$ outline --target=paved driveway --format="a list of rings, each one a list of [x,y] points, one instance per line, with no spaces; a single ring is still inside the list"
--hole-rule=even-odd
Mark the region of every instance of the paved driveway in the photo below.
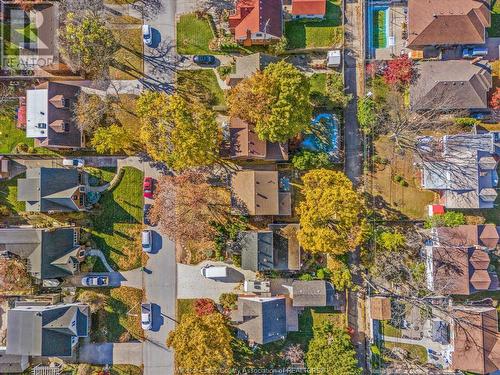
[[[136,288],[141,289],[143,288],[142,277],[142,272],[139,268],[135,270],[122,272],[114,272],[92,273],[84,273],[70,277],[65,280],[64,284],[78,287],[82,287],[81,281],[83,277],[88,276],[109,276],[109,287],[118,287],[123,286],[132,287]]]
[[[84,343],[80,346],[78,354],[78,362],[100,365],[113,364],[130,364],[138,366],[142,366],[142,343],[138,342],[131,343],[104,343],[98,344]]]
[[[210,298],[217,301],[222,293],[230,293],[238,290],[243,291],[242,283],[246,279],[255,279],[255,273],[251,271],[247,271],[221,262],[203,262],[194,266],[181,264],[177,264],[177,298],[182,299],[205,298]],[[200,269],[206,264],[228,266],[229,270],[227,278],[219,280],[208,279],[201,275]]]

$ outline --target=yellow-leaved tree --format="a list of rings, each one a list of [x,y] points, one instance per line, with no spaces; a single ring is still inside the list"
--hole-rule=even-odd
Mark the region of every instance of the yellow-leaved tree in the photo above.
[[[231,369],[234,365],[234,355],[232,347],[233,337],[227,318],[217,312],[206,315],[197,315],[193,313],[183,315],[175,330],[170,333],[167,340],[167,346],[171,348],[175,351],[175,362],[179,373],[189,373],[193,374],[204,373],[225,373]]]
[[[367,224],[365,218],[365,208],[362,196],[354,189],[350,180],[341,172],[324,169],[316,169],[309,172],[302,178],[303,184],[301,190],[304,199],[299,203],[298,211],[300,218],[300,229],[298,233],[298,238],[303,248],[308,251],[325,253],[335,255],[340,255],[352,250],[362,242],[367,230]]]

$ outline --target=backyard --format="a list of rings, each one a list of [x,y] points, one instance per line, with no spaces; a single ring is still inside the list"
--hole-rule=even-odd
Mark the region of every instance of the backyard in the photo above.
[[[0,154],[6,154],[10,153],[14,150],[16,145],[20,143],[25,143],[29,146],[33,146],[33,139],[27,139],[25,136],[25,131],[21,129],[16,128],[16,121],[14,117],[14,111],[11,112],[0,117]],[[11,106],[14,110],[15,105]]]
[[[340,0],[327,0],[327,7],[325,19],[303,19],[287,21],[285,24],[285,35],[288,41],[288,49],[308,48],[329,47],[340,47],[343,42],[342,13]]]
[[[90,213],[92,224],[90,231],[92,235],[92,240],[97,248],[103,251],[111,265],[118,270],[131,270],[141,266],[142,254],[140,240],[140,233],[142,229],[142,213],[143,203],[142,188],[143,172],[131,167],[126,167],[122,169],[122,176],[118,184],[110,191],[105,192],[101,198],[97,207]]]
[[[389,204],[391,210],[395,210],[408,217],[414,219],[421,219],[425,217],[427,205],[433,202],[435,196],[433,192],[421,189],[419,180],[413,164],[413,157],[409,151],[402,156],[387,138],[380,138],[375,142],[376,164],[375,170],[372,176],[372,187],[371,192],[375,199],[378,196],[382,198],[385,203]]]
[[[197,54],[206,54],[208,53],[213,54],[214,52],[209,49],[209,45],[214,37],[214,35],[207,19],[198,17],[194,14],[187,14],[180,16],[177,26],[177,52],[180,54],[192,55]]]
[[[491,37],[500,37],[500,2],[497,0],[493,0],[491,4],[491,27],[487,29],[488,36]]]

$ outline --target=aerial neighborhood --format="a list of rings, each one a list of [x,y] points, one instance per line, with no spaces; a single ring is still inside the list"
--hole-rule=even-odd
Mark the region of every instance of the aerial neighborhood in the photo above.
[[[0,0],[0,375],[138,375],[282,373],[338,375],[385,374],[500,374],[500,209],[499,184],[500,138],[500,2],[489,0]]]

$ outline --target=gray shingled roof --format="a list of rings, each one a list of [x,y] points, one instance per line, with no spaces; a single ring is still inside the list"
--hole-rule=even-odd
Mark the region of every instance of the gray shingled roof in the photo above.
[[[265,271],[274,269],[273,238],[273,232],[269,231],[245,231],[240,233],[238,242],[241,248],[242,264],[242,268],[245,269],[255,271]]]
[[[79,178],[79,171],[73,168],[69,169],[59,168],[34,168],[27,170],[25,179],[18,179],[18,193],[17,197],[19,201],[26,201],[26,211],[46,212],[52,210],[57,211],[75,211],[79,209],[72,200],[72,196],[80,185]]]
[[[464,109],[484,109],[488,107],[487,93],[492,86],[492,81],[491,70],[486,61],[474,64],[466,60],[448,60],[446,61],[428,61],[422,62],[416,65],[417,77],[417,81],[410,86],[410,105],[413,110],[421,110],[434,108],[443,110]]]
[[[334,286],[329,282],[321,280],[306,281],[294,280],[292,284],[293,294],[293,307],[317,307],[334,306]]]

